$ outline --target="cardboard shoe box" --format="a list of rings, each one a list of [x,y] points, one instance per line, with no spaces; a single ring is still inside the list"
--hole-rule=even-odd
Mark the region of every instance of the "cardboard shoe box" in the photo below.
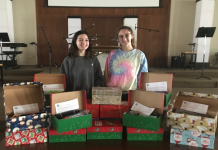
[[[87,102],[87,110],[89,110],[89,111],[92,115],[93,118],[99,118],[99,113],[100,109],[99,111],[100,107],[99,104],[92,104],[92,100],[90,99],[88,99]]]
[[[44,128],[48,127],[48,120],[49,116],[47,113],[43,112],[44,104],[44,98],[42,86],[42,83],[36,82],[30,82],[26,83],[21,83],[5,84],[3,88],[4,90],[5,110],[6,115],[7,129],[8,132],[16,132],[18,131],[31,129],[38,128]],[[34,113],[12,118],[10,118],[14,115],[13,106],[27,105],[30,104],[34,104],[38,105],[39,111],[39,113]]]
[[[197,131],[201,133],[213,134],[216,132],[217,122],[218,102],[218,95],[211,95],[199,93],[183,92],[178,92],[174,100],[173,104],[172,104],[168,106],[167,119],[167,126],[172,128],[184,130]],[[176,109],[180,109],[182,104],[184,100],[190,102],[198,103],[207,105],[209,106],[206,115],[209,117],[204,117],[180,113],[176,113],[175,111]]]
[[[68,131],[81,129],[84,128],[91,127],[92,125],[92,114],[81,116],[73,118],[63,119],[58,119],[53,115],[57,115],[56,114],[55,104],[75,99],[78,99],[79,109],[77,110],[83,110],[87,108],[86,101],[86,91],[75,91],[73,92],[67,92],[51,94],[51,115],[52,113],[51,119],[52,125],[55,130],[59,133]]]
[[[171,129],[170,139],[170,143],[179,144],[184,145],[197,147],[208,148],[213,149],[214,148],[215,134],[208,134],[202,133],[195,131],[184,130],[176,129]]]
[[[100,105],[100,118],[121,118],[123,117],[123,113],[129,109],[129,106],[127,101],[121,101],[121,105]]]
[[[73,142],[86,141],[86,128],[75,130],[59,133],[51,126],[49,130],[49,143],[62,142]]]
[[[167,83],[167,89],[164,100],[164,107],[168,106],[171,102],[171,98],[172,86],[173,78],[173,74],[159,73],[152,73],[142,72],[140,77],[140,81],[139,88],[145,90],[146,90],[146,83],[161,82],[162,82],[166,81]]]
[[[127,140],[132,141],[163,141],[163,135],[164,131],[163,128],[161,128],[157,131],[155,132],[148,130],[141,129],[135,128],[133,128],[127,127]]]
[[[87,139],[122,139],[122,130],[123,130],[121,122],[118,120],[100,120],[98,121],[92,121],[92,127],[88,127],[87,130]]]
[[[114,87],[92,87],[92,104],[108,104],[121,105],[121,101],[122,91],[120,88]]]
[[[65,74],[35,74],[34,77],[34,82],[42,82],[44,86],[48,85],[57,84],[63,85],[64,89],[66,88],[66,79]],[[46,100],[45,102],[45,106],[50,106],[50,93],[58,93],[54,91],[47,91],[49,92],[44,92],[45,100]]]
[[[149,92],[142,90],[129,90],[128,98],[128,102],[130,107],[131,108],[135,101],[141,104],[151,108],[155,108],[155,110],[154,111],[159,114],[160,114],[159,117],[155,118],[150,117],[138,116],[133,115],[125,113],[123,113],[123,126],[131,127],[136,128],[149,130],[154,131],[158,131],[161,126],[162,121],[162,117],[164,106],[163,108],[164,102],[164,95],[163,93],[153,92]]]
[[[6,146],[17,145],[30,144],[39,143],[43,143],[48,141],[47,134],[47,128],[39,128],[37,129],[33,129],[21,131],[15,132],[7,132],[7,129],[5,133],[5,138]]]

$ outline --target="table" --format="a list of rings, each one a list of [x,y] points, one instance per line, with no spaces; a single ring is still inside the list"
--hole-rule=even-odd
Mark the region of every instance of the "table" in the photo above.
[[[183,64],[183,68],[185,71],[186,65],[185,61],[186,63],[186,55],[191,55],[191,63],[193,60],[193,55],[194,57],[194,63],[193,61],[194,65],[194,71],[196,68],[195,69],[196,64],[196,60],[197,52],[182,52],[181,55],[181,64]]]

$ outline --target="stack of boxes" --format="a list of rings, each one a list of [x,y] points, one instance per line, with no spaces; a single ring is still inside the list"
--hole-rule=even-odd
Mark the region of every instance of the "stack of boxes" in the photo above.
[[[217,124],[218,100],[217,102],[218,95],[211,95],[199,93],[183,92],[178,92],[172,104],[168,106],[167,119],[167,127],[171,127],[171,131],[170,142],[176,144],[188,145],[191,146],[207,148],[214,148],[215,135]],[[207,108],[206,116],[202,115],[202,116],[198,114],[198,115],[182,113],[176,112],[176,110],[181,108],[183,101],[192,102],[200,104],[208,105],[208,110]]]
[[[86,128],[91,126],[92,124],[92,114],[73,118],[69,118],[65,119],[65,117],[61,119],[56,117],[56,104],[66,102],[70,100],[77,100],[78,106],[79,106],[79,110],[87,109],[86,91],[65,92],[59,93],[61,92],[52,91],[48,92],[45,94],[46,100],[49,105],[46,107],[50,107],[51,117],[51,124],[52,124],[49,129],[49,143],[60,142],[71,142],[86,141]],[[36,74],[34,78],[35,81],[40,81],[44,83],[46,85],[58,85],[63,84],[65,88],[66,86],[66,82],[65,75],[63,74]],[[95,108],[97,107],[90,106],[89,104],[89,108]],[[92,113],[95,115],[96,115],[96,113]]]
[[[137,116],[130,114],[129,115],[126,111],[123,115],[123,126],[127,126],[127,140],[144,140],[153,141],[162,140],[163,138],[163,130],[161,129],[162,119],[164,100],[164,95],[163,93],[149,92],[142,90],[130,90],[129,93],[129,100],[128,100],[130,108],[131,108],[135,101],[143,105],[151,108],[155,108],[155,110],[154,110],[158,115],[158,117],[156,118],[141,116]],[[153,134],[157,134],[158,130],[160,135],[156,136],[153,136]]]
[[[57,118],[55,115],[57,114],[56,112],[57,110],[55,106],[58,102],[59,103],[65,102],[71,100],[75,100],[78,102],[78,106],[79,106],[78,110],[82,110],[86,109],[86,91],[75,91],[73,92],[67,92],[51,94],[51,120],[53,128],[59,133],[75,130],[86,128],[92,126],[92,114],[90,114],[73,118],[65,118],[65,116],[64,115],[62,119]]]
[[[123,131],[121,122],[119,118],[121,118],[124,110],[123,109],[125,106],[121,101],[122,92],[120,88],[110,87],[93,87],[92,90],[92,105],[99,105],[100,108],[99,113],[100,120],[93,120],[92,125],[92,127],[87,128],[87,139],[122,139],[122,131]]]
[[[29,117],[9,120],[7,124],[6,139],[6,145],[25,144],[43,142],[47,142],[47,130],[49,130],[49,143],[58,142],[67,142],[84,141],[94,139],[122,139],[123,126],[126,126],[127,140],[159,141],[163,140],[163,133],[162,122],[164,106],[170,105],[170,99],[172,88],[172,74],[142,73],[140,81],[140,90],[129,90],[128,101],[121,101],[122,92],[119,88],[109,87],[93,87],[92,92],[93,97],[92,100],[86,100],[86,91],[77,91],[71,92],[53,91],[53,90],[43,93],[42,84],[25,85],[19,86],[9,85],[4,87],[5,97],[6,115],[11,116],[12,114],[11,109],[12,105],[9,101],[12,99],[18,102],[19,106],[23,104],[20,99],[24,100],[24,103],[30,104],[35,102],[39,103],[39,109],[42,110],[48,109],[48,111],[40,114],[37,116],[32,116],[33,122],[28,124],[28,128],[23,128],[23,124],[27,124],[24,120]],[[58,105],[72,100],[76,100],[79,107],[73,110],[88,110],[89,114],[67,119],[66,116],[62,116],[64,113],[58,113],[57,109]],[[142,116],[136,116],[126,113],[132,106],[135,101],[148,107],[155,108],[155,113],[159,114],[157,118],[153,118]],[[65,75],[61,74],[36,74],[34,77],[34,81],[42,82],[46,85],[62,84],[65,89],[66,86]],[[146,91],[146,87],[145,84],[153,82],[161,82],[166,80],[167,84],[167,93]],[[11,122],[15,122],[19,119],[19,129],[23,132],[17,131],[17,128],[11,128],[12,126]],[[21,96],[10,95],[11,90],[16,93],[26,93]],[[40,118],[40,125],[34,122],[34,121]],[[48,112],[51,112],[51,118],[48,118]],[[34,96],[33,100],[29,100],[31,95]],[[47,129],[49,121],[52,125]],[[46,120],[46,126],[41,124]],[[16,131],[16,135],[13,135],[12,131]],[[14,141],[17,139],[24,139],[20,141]],[[34,136],[36,138],[35,141],[31,138]],[[45,103],[44,101],[44,97],[46,97]],[[31,129],[35,126],[36,129]],[[15,139],[9,138],[14,137]],[[36,88],[37,90],[32,90]]]
[[[122,114],[128,109],[128,105],[127,101],[121,101],[122,92],[120,88],[110,87],[93,87],[92,90],[92,104],[94,104],[98,103],[100,106],[100,111],[99,118],[103,119],[108,118],[114,118],[119,119],[117,118],[122,118]]]
[[[165,119],[164,112],[164,107],[168,106],[170,104],[171,100],[172,84],[173,76],[172,74],[158,73],[142,73],[141,72],[139,88],[142,90],[135,90],[129,91],[129,107],[131,108],[135,101],[143,105],[148,107],[155,108],[155,112],[160,116],[156,118],[149,118],[141,116],[135,116],[124,113],[123,116],[123,125],[128,127],[127,128],[127,140],[134,140],[155,141],[162,141],[163,139],[163,135],[164,131],[162,125],[162,120]],[[146,84],[154,83],[158,83],[159,82],[166,82],[167,88],[165,91],[156,92],[154,87],[154,91],[147,91],[146,86],[147,88]]]
[[[31,82],[27,83],[22,83],[8,84],[4,85],[4,98],[5,104],[6,122],[6,126],[7,128],[5,132],[6,140],[6,146],[17,145],[48,142],[48,140],[47,136],[48,118],[49,117],[47,113],[43,112],[44,104],[44,99],[42,83],[36,82]],[[19,115],[15,112],[21,112],[22,110],[26,110],[24,111],[29,113],[24,115]],[[32,110],[34,109],[38,110],[36,114],[36,112],[31,112],[31,110],[27,109],[31,107]]]

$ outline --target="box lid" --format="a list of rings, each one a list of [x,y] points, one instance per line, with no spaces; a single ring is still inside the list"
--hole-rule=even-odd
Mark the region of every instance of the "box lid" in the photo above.
[[[92,95],[104,95],[117,96],[121,96],[122,94],[122,90],[120,88],[116,87],[92,87]]]
[[[207,105],[209,106],[208,109],[207,114],[208,116],[213,118],[216,117],[218,110],[218,95],[206,94],[200,93],[184,92],[178,92],[174,100],[174,103],[169,106],[168,109],[173,112],[174,109],[180,109],[183,101],[185,100],[186,101],[198,103]],[[173,106],[173,108],[169,108]]]
[[[75,130],[73,130],[65,132],[59,133],[51,126],[49,129],[49,135],[66,135],[81,134],[86,134],[86,128]]]
[[[66,79],[65,74],[35,74],[34,77],[34,82],[42,82],[44,85],[49,84],[64,84],[65,89],[66,87]]]
[[[148,134],[159,134],[157,133],[161,134],[165,133],[164,132],[163,128],[161,128],[157,131],[153,132],[155,131],[153,131],[142,129],[135,128],[127,127],[127,133],[135,133]]]
[[[140,78],[140,83],[139,88],[141,89],[145,89],[146,91],[146,87],[145,84],[147,83],[156,82],[160,82],[167,81],[167,92],[172,92],[172,88],[173,74],[159,73],[158,73],[142,72]]]
[[[141,104],[151,108],[155,108],[155,110],[153,110],[159,114],[163,114],[164,104],[164,93],[155,92],[151,92],[143,90],[129,90],[128,99],[128,104],[130,108],[131,108],[135,101]]]
[[[42,111],[44,107],[44,101],[43,88],[43,84],[39,82],[25,82],[21,83],[17,83],[9,84],[5,84],[3,88],[4,88],[5,109],[6,114],[9,116],[9,117],[13,115],[13,106],[24,105],[29,104],[38,103],[39,111]]]
[[[93,120],[92,123],[92,127],[88,127],[87,130],[87,132],[122,132],[122,126],[120,121],[118,120]]]
[[[51,101],[50,99],[51,107],[51,114],[54,115],[56,114],[55,104],[58,103],[59,103],[71,100],[78,98],[79,108],[77,109],[82,110],[87,108],[86,105],[87,105],[86,102],[86,91],[84,90],[81,91],[66,92],[60,93],[51,93]]]

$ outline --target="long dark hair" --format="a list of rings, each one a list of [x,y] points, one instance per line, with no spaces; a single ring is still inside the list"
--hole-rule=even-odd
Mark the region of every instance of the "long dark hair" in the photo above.
[[[73,57],[77,57],[78,55],[78,48],[76,42],[79,35],[84,34],[85,34],[89,37],[88,33],[84,30],[79,30],[81,31],[78,31],[74,34],[71,45],[69,49],[69,51],[68,56]],[[85,56],[87,59],[92,57],[92,50],[91,41],[89,38],[89,46],[86,50],[85,52]]]
[[[125,29],[127,29],[133,36],[133,31],[131,27],[127,26],[123,26],[119,28],[117,32],[117,40],[118,38],[119,35],[118,35],[120,31],[120,30]],[[135,42],[134,35],[132,40],[131,38],[131,44],[134,49],[135,47],[135,45],[134,40]]]

